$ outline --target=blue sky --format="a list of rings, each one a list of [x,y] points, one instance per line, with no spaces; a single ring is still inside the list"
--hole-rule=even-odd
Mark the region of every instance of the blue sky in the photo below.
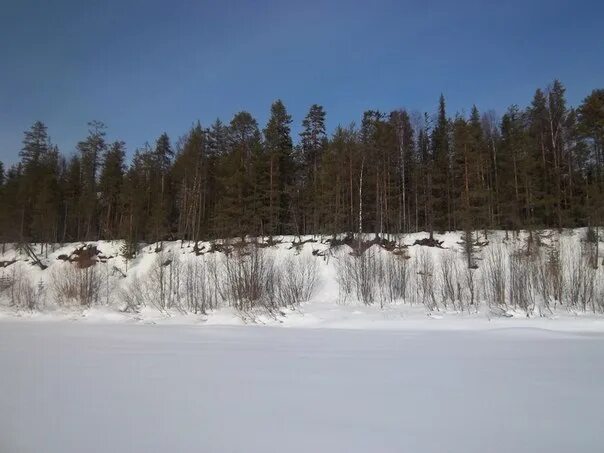
[[[129,153],[166,130],[174,140],[199,119],[205,126],[218,117],[227,123],[235,112],[248,109],[263,127],[272,101],[280,97],[293,116],[295,132],[312,102],[325,105],[329,129],[358,120],[364,110],[372,108],[388,111],[397,108],[434,112],[440,92],[445,93],[449,114],[468,110],[474,102],[481,110],[494,109],[500,113],[511,103],[527,105],[535,89],[558,78],[566,85],[569,103],[576,105],[594,88],[604,88],[604,1],[379,1],[177,1],[54,1],[2,0],[0,16],[0,160],[16,162],[23,132],[38,118],[46,123],[53,141],[67,154],[72,153],[78,140],[86,136],[87,122],[96,118],[108,124],[108,139],[125,139]]]

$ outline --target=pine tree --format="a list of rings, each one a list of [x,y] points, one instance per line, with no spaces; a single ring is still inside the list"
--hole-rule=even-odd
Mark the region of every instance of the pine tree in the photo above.
[[[82,214],[78,208],[82,190],[81,163],[79,155],[74,155],[68,162],[61,178],[61,191],[63,195],[63,230],[61,236],[61,242],[78,240],[83,237],[81,233],[82,227]]]
[[[600,230],[604,216],[604,174],[604,90],[595,90],[584,99],[579,109],[578,132],[587,140],[586,149],[587,158],[584,166],[586,205],[589,212],[587,222],[591,229],[595,226],[596,249],[594,264],[598,266]]]
[[[283,232],[282,228],[288,226],[290,214],[291,189],[293,182],[293,161],[292,157],[293,147],[290,132],[291,118],[281,100],[277,100],[271,106],[271,114],[264,132],[264,142],[266,157],[268,161],[269,184],[268,189],[268,222],[266,230],[269,236]]]
[[[489,152],[484,133],[480,114],[476,106],[473,106],[468,124],[469,144],[469,155],[472,160],[470,163],[470,178],[471,182],[470,193],[471,205],[470,203],[471,214],[474,218],[473,225],[475,229],[481,226],[486,230],[488,226],[493,226],[494,211],[492,189],[492,181],[490,180],[489,163]]]
[[[58,228],[60,203],[59,184],[59,152],[57,146],[51,146],[41,157],[39,162],[40,166],[40,171],[36,194],[33,205],[31,231],[33,239],[46,244],[50,242],[57,242],[58,238]]]
[[[136,253],[139,242],[145,239],[145,234],[147,229],[150,203],[149,183],[149,171],[152,152],[148,145],[141,149],[137,149],[133,157],[132,162],[125,175],[123,185],[121,192],[120,209],[121,214],[120,231],[120,237],[124,239],[125,243],[123,254],[128,258],[133,257]]]
[[[217,202],[215,219],[218,231],[222,237],[237,236],[244,238],[248,234],[257,234],[261,227],[264,217],[263,213],[258,211],[261,205],[260,196],[256,186],[256,179],[255,157],[259,152],[261,144],[260,134],[256,120],[247,112],[239,112],[231,120],[228,131],[228,150],[224,156],[217,165],[217,176],[219,188],[221,195]]]
[[[155,147],[150,158],[149,181],[150,186],[149,189],[151,199],[148,230],[149,230],[149,236],[153,242],[161,242],[166,235],[169,229],[170,219],[170,205],[169,198],[171,191],[170,171],[174,154],[167,134],[164,133],[157,139]]]
[[[434,179],[434,160],[430,149],[431,145],[429,136],[431,135],[430,124],[427,114],[424,114],[423,123],[419,128],[418,137],[418,153],[419,161],[418,172],[416,179],[422,178],[422,183],[417,185],[421,192],[419,204],[423,205],[423,229],[429,233],[432,240],[435,227],[435,216],[434,212],[435,208]]]
[[[120,221],[120,204],[124,182],[125,162],[125,143],[121,141],[116,141],[106,150],[102,163],[99,182],[101,213],[101,236],[107,239],[111,239],[117,237]]]
[[[19,192],[18,201],[20,213],[20,232],[19,237],[23,240],[32,236],[32,223],[34,220],[34,207],[39,209],[42,202],[40,198],[40,182],[46,179],[46,171],[45,166],[49,160],[48,155],[51,149],[51,146],[46,127],[42,122],[36,121],[29,130],[24,133],[23,146],[19,154],[21,158],[20,164],[21,168],[20,188]],[[35,227],[39,231],[39,225]],[[35,221],[39,224],[39,219]],[[39,218],[39,214],[35,217]]]
[[[97,179],[100,160],[106,150],[105,135],[105,125],[101,122],[97,121],[93,121],[87,124],[89,125],[88,135],[85,140],[78,143],[77,147],[80,153],[80,161],[82,176],[82,188],[78,208],[84,221],[82,234],[84,239],[96,239],[99,233],[98,226],[98,214]]]
[[[20,197],[21,193],[22,177],[22,170],[21,163],[10,167],[6,173],[4,183],[0,190],[0,239],[3,245],[3,252],[5,242],[15,242],[21,240],[20,222],[22,221],[21,201]]]
[[[319,167],[328,142],[325,121],[326,113],[321,105],[313,104],[302,123],[303,130],[300,134],[301,137],[299,166],[304,170],[300,176],[300,189],[302,193],[301,208],[304,212],[303,218],[304,232],[311,232],[316,233],[319,229],[319,212],[318,205],[320,201],[320,194],[321,188],[319,184]]]
[[[218,118],[211,126],[207,132],[207,171],[207,192],[208,224],[208,234],[216,238],[218,234],[217,227],[217,211],[219,208],[219,202],[221,195],[220,191],[218,173],[221,161],[227,155],[229,144],[229,134],[228,127],[223,124]]]
[[[509,175],[502,180],[500,188],[501,194],[501,210],[503,214],[500,219],[500,225],[506,229],[518,230],[524,225],[533,224],[533,181],[531,176],[534,172],[534,155],[527,150],[527,134],[525,130],[523,117],[517,105],[512,105],[502,119],[501,131],[502,137],[501,151],[497,163],[500,175]]]
[[[439,100],[439,106],[436,124],[432,132],[432,137],[433,181],[432,180],[434,228],[440,231],[451,230],[453,225],[452,212],[451,174],[450,167],[449,124],[446,114],[445,101],[442,93]]]
[[[158,242],[171,237],[194,241],[223,237],[315,233],[334,235],[343,232],[373,231],[383,233],[425,230],[432,232],[462,228],[470,246],[476,231],[503,228],[513,230],[587,225],[595,235],[604,218],[604,95],[604,90],[594,90],[576,110],[567,105],[564,86],[555,79],[547,89],[537,89],[528,108],[510,107],[499,121],[492,111],[482,115],[475,106],[469,115],[448,119],[443,95],[434,118],[401,110],[386,115],[373,109],[364,112],[360,126],[339,127],[327,138],[324,107],[312,105],[302,123],[299,143],[294,146],[291,136],[291,118],[281,100],[272,104],[270,117],[262,135],[254,118],[247,112],[238,112],[227,126],[218,120],[207,130],[198,123],[174,144],[164,132],[155,142],[136,151],[128,167],[123,142],[106,144],[104,124],[92,121],[87,138],[77,144],[77,154],[66,159],[50,141],[45,124],[36,121],[24,135],[19,163],[7,169],[0,164],[0,237],[2,241],[76,241],[100,238],[124,238],[130,257],[140,241]]]
[[[501,219],[502,215],[501,204],[501,186],[500,182],[501,178],[499,160],[501,141],[501,136],[499,124],[494,111],[488,111],[482,115],[481,121],[484,138],[485,151],[484,152],[485,166],[487,169],[487,179],[489,188],[488,192],[489,204],[489,214],[490,218],[489,223],[492,228],[497,228],[501,226]]]
[[[568,162],[565,158],[565,125],[567,118],[567,112],[565,96],[565,87],[556,79],[548,90],[547,96],[548,100],[548,112],[549,148],[553,173],[550,194],[554,201],[556,217],[555,222],[560,230],[563,225],[564,211],[567,207],[563,197],[564,193],[563,180],[568,181]]]
[[[196,243],[207,234],[208,226],[211,215],[206,208],[207,188],[207,141],[206,132],[198,122],[189,132],[185,138],[182,147],[177,153],[169,178],[174,181],[175,205],[177,224],[177,233],[182,239],[192,240]]]
[[[396,193],[398,208],[398,212],[397,231],[405,233],[411,231],[416,222],[412,219],[416,211],[413,207],[415,201],[413,197],[413,177],[416,171],[415,152],[415,144],[414,131],[411,123],[409,114],[404,110],[397,110],[390,114],[389,122],[396,136],[397,147],[396,152],[395,166],[398,171],[399,179],[398,189]]]
[[[350,233],[356,231],[358,226],[355,206],[358,206],[358,197],[359,151],[357,132],[352,125],[346,128],[338,126],[334,132],[325,152],[323,162],[320,169],[321,185],[324,189],[321,193],[319,216],[322,220],[320,229],[320,233],[335,235],[345,231]]]
[[[554,206],[555,202],[552,196],[552,167],[551,157],[548,148],[548,142],[549,114],[547,106],[547,98],[543,90],[537,88],[530,107],[527,111],[528,131],[528,144],[530,151],[530,157],[534,165],[530,175],[534,188],[531,194],[533,212],[531,213],[532,223],[537,222],[540,227],[553,221]]]

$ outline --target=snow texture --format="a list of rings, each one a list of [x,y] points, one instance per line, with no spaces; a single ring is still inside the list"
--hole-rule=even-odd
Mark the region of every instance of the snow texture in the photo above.
[[[604,448],[601,429],[604,388],[604,336],[600,333],[576,333],[527,328],[469,330],[363,330],[278,328],[266,327],[189,326],[39,321],[6,319],[0,321],[0,451],[4,453],[189,452],[512,452],[601,452]]]

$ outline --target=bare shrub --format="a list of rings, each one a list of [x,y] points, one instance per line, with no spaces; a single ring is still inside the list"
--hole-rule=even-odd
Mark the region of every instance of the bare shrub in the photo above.
[[[443,255],[439,267],[439,275],[441,298],[442,304],[446,309],[450,303],[454,310],[456,308],[455,303],[457,293],[458,281],[458,273],[459,273],[456,259],[452,252],[446,251]]]
[[[591,306],[592,310],[595,311],[595,299],[594,299],[596,287],[595,282],[597,271],[593,267],[590,256],[579,250],[577,250],[566,259],[565,279],[567,283],[566,288],[568,304],[571,308],[586,310]]]
[[[378,281],[378,264],[375,251],[371,249],[369,249],[353,260],[354,264],[351,268],[353,272],[356,298],[364,303],[364,304],[369,305],[373,303],[377,297]]]
[[[128,312],[137,313],[140,311],[140,307],[147,305],[150,299],[149,292],[149,287],[146,283],[146,281],[142,281],[135,275],[121,290],[119,294],[119,298],[125,305],[123,311]]]
[[[549,252],[547,263],[547,273],[551,290],[551,293],[554,301],[554,305],[561,304],[562,302],[565,282],[564,281],[562,261],[563,256],[559,246]]]
[[[351,268],[355,264],[352,261],[353,257],[347,254],[347,255],[340,257],[335,261],[336,279],[338,285],[339,301],[341,303],[345,303],[353,292],[355,284],[354,283],[354,273]]]
[[[84,268],[80,268],[70,263],[66,263],[65,265],[53,270],[52,279],[52,286],[57,303],[61,305],[68,305],[75,304],[86,307],[89,307],[99,302],[100,292],[102,281],[96,265]]]
[[[184,267],[183,289],[183,293],[186,309],[196,314],[199,313],[206,314],[207,310],[217,308],[219,294],[217,280],[217,270],[215,256],[211,255],[206,259],[201,260],[197,259],[187,262]]]
[[[14,266],[8,278],[7,285],[7,290],[9,291],[10,301],[10,306],[19,309],[35,310],[39,308],[45,292],[42,282],[37,285],[31,280],[25,271],[18,266]]]
[[[461,240],[462,249],[466,260],[466,264],[468,268],[477,268],[476,260],[475,256],[478,248],[485,244],[479,242],[478,233],[468,229],[462,233]]]
[[[528,313],[533,311],[535,304],[534,298],[533,283],[534,267],[532,258],[523,253],[512,253],[509,258],[509,289],[508,293],[510,305],[515,308],[520,308]]]
[[[181,304],[182,296],[181,291],[181,262],[178,254],[161,250],[157,255],[148,276],[148,282],[152,289],[150,301],[158,310],[163,311],[173,308],[183,311]]]
[[[159,250],[149,271],[142,275],[134,275],[120,292],[119,298],[125,305],[124,311],[139,312],[141,306],[151,306],[162,312],[167,312],[172,308],[184,313],[187,310],[183,306],[183,299],[186,303],[190,302],[186,278],[188,270],[185,268],[183,280],[183,265],[178,254],[171,251]],[[199,290],[199,285],[194,288]]]
[[[596,310],[600,312],[604,312],[604,280],[601,275],[594,280],[596,281],[594,291],[595,291],[594,298],[594,304],[593,302],[594,311]]]
[[[224,275],[220,287],[220,293],[223,299],[239,310],[249,310],[258,306],[270,309],[276,308],[276,285],[278,278],[278,272],[273,258],[262,249],[253,246],[239,247],[225,257],[223,263]]]
[[[410,279],[410,267],[404,256],[395,255],[370,248],[360,254],[351,254],[340,257],[336,265],[336,277],[339,287],[340,299],[344,301],[351,296],[356,300],[369,306],[379,300],[381,308],[387,302],[404,301],[407,297]]]
[[[504,247],[499,245],[494,245],[487,250],[483,271],[483,275],[484,295],[489,307],[506,307],[506,259]]]
[[[469,311],[471,307],[477,308],[479,299],[479,291],[476,273],[478,271],[474,268],[467,267],[464,271],[460,284],[461,288],[461,293],[459,298],[461,310],[467,309]]]
[[[543,231],[539,230],[528,229],[527,231],[528,235],[524,242],[524,253],[529,256],[538,253],[539,249],[543,244],[543,235],[544,235]]]
[[[418,269],[417,290],[417,297],[420,302],[426,306],[428,310],[437,310],[438,306],[435,295],[434,286],[434,263],[431,254],[422,248],[420,248],[416,257]]]
[[[380,302],[386,301],[393,302],[406,300],[410,281],[410,267],[405,256],[390,254],[382,255],[379,265],[378,276],[380,280],[379,285],[381,292]]]
[[[585,252],[588,256],[589,261],[592,267],[596,270],[599,266],[599,258],[600,256],[599,251],[600,231],[600,227],[596,227],[594,228],[590,226],[587,231],[585,241],[586,246],[585,248]]]
[[[552,305],[555,309],[557,305],[562,303],[564,288],[564,275],[562,265],[561,252],[558,244],[550,247],[546,254],[538,254],[532,262],[533,266],[533,283],[536,291],[539,295],[540,304],[546,309],[551,311]]]
[[[337,278],[341,295],[345,301],[349,295],[353,295],[359,301],[367,305],[373,304],[378,296],[378,285],[380,278],[378,274],[379,270],[379,264],[374,250],[371,248],[359,254],[347,255],[340,258],[336,265]]]
[[[279,274],[277,297],[280,306],[294,306],[310,300],[316,287],[318,276],[318,271],[317,262],[315,258],[307,256],[301,256],[295,257],[289,256],[282,264],[282,270]]]

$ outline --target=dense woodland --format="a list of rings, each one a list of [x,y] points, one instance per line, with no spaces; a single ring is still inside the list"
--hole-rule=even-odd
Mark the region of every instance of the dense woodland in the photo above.
[[[326,113],[321,105],[311,105],[295,145],[291,132],[292,119],[280,99],[272,103],[269,121],[262,129],[249,112],[237,112],[228,124],[218,121],[206,127],[198,123],[184,136],[175,140],[162,133],[153,144],[137,149],[128,163],[124,141],[106,142],[104,124],[91,121],[88,135],[77,144],[77,154],[66,156],[50,141],[46,125],[37,121],[25,134],[18,164],[0,170],[0,239],[4,242],[37,242],[48,243],[121,238],[134,247],[139,243],[173,239],[202,240],[224,237],[325,234],[348,232],[402,233],[416,231],[560,228],[602,224],[604,204],[604,90],[593,90],[576,109],[567,105],[564,86],[556,80],[545,89],[537,89],[529,106],[523,110],[514,104],[501,116],[471,108],[469,115],[448,113],[443,95],[434,113],[365,111],[359,126],[338,126],[330,137],[326,130]]]

